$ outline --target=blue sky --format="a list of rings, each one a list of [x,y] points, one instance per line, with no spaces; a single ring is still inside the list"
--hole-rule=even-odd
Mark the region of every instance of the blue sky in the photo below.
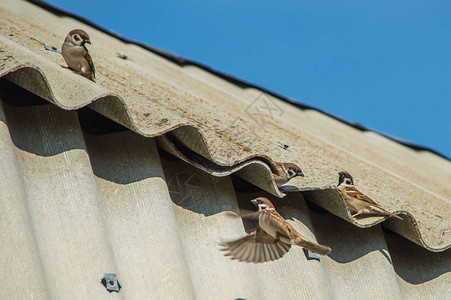
[[[358,122],[369,128],[432,148],[451,158],[451,1],[384,1],[323,1],[319,0],[305,1],[237,1],[233,0],[187,1],[94,1],[83,0],[71,1],[53,0],[48,2],[60,8],[75,13],[119,34],[200,62],[222,71],[318,108],[353,122]]]

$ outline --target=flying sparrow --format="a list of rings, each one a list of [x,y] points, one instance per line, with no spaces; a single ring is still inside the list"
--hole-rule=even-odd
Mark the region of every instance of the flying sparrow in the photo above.
[[[395,217],[402,220],[402,218],[397,215],[392,213],[385,210],[377,204],[371,199],[367,196],[362,193],[355,188],[352,176],[347,172],[339,172],[339,179],[338,188],[346,200],[349,209],[356,212],[356,213],[351,216],[355,217],[364,214],[370,214],[390,216]]]
[[[297,245],[312,251],[321,255],[327,255],[331,252],[331,248],[322,245],[316,244],[306,239],[293,228],[275,209],[272,203],[267,198],[259,197],[250,201],[258,207],[258,211],[244,217],[259,219],[259,228],[242,238],[231,242],[225,242],[221,244],[224,248],[220,250],[226,251],[226,256],[231,256],[232,259],[246,262],[259,263],[276,260],[280,258],[288,252],[292,245]]]
[[[95,82],[95,70],[93,62],[91,57],[85,45],[86,43],[91,44],[89,36],[86,32],[80,29],[76,29],[69,32],[62,46],[62,55],[71,70]]]
[[[288,181],[297,176],[301,176],[304,177],[304,175],[300,167],[293,163],[286,163],[276,162],[276,166],[278,171],[280,175],[273,175],[274,180],[277,185],[279,186],[287,183]]]

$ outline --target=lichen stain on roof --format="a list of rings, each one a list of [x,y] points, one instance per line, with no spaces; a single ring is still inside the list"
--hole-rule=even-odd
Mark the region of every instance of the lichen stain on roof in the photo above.
[[[289,161],[300,165],[306,176],[289,182],[303,191],[318,191],[310,198],[324,208],[361,227],[372,226],[382,221],[379,217],[365,222],[353,220],[345,210],[343,199],[333,191],[338,179],[337,172],[347,170],[355,177],[358,188],[388,210],[405,213],[405,222],[389,221],[386,226],[432,251],[443,251],[451,246],[451,162],[434,155],[425,155],[374,133],[360,131],[314,110],[301,110],[283,101],[254,89],[243,89],[194,66],[182,67],[136,45],[125,43],[114,37],[71,18],[58,16],[26,2],[7,0],[1,3],[0,50],[0,76],[5,78],[64,109],[73,110],[86,106],[146,137],[158,137],[159,146],[189,163],[216,176],[225,176],[234,172],[275,196],[282,197],[272,181],[270,173],[275,161]],[[65,68],[64,59],[58,54],[44,50],[42,43],[59,48],[68,32],[74,28],[82,28],[88,32],[93,43],[89,49],[97,69],[97,83],[93,83]],[[123,53],[134,60],[120,59],[116,53]],[[289,145],[288,149],[282,149],[281,145]],[[326,193],[324,197],[317,196]]]

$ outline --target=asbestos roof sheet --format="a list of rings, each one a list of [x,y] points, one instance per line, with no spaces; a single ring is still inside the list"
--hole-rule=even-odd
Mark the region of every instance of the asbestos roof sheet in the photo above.
[[[378,225],[367,228],[359,228],[306,200],[310,194],[292,193],[281,199],[262,191],[252,192],[245,189],[240,192],[234,176],[213,176],[159,149],[155,138],[148,138],[116,126],[110,121],[87,108],[75,111],[65,110],[47,102],[4,79],[0,79],[0,210],[0,237],[3,242],[0,248],[1,299],[225,299],[447,299],[451,277],[451,251],[433,253]],[[219,250],[218,242],[244,236],[252,227],[231,213],[241,208],[250,209],[249,200],[257,196],[268,196],[279,211],[300,233],[313,240],[332,247],[332,253],[319,261],[307,260],[301,248],[293,247],[281,260],[263,264],[247,264],[231,260]],[[109,293],[101,283],[104,273],[115,273],[121,287],[119,293]]]
[[[0,4],[0,235],[3,242],[0,248],[0,298],[111,299],[129,298],[150,299],[448,299],[451,271],[450,233],[450,161],[429,152],[418,152],[371,132],[363,132],[314,110],[303,110],[255,89],[245,89],[194,66],[181,67],[136,45],[127,44],[70,18],[59,17],[26,2],[6,0]],[[283,216],[302,234],[333,249],[332,253],[319,261],[307,260],[300,248],[293,248],[281,260],[255,265],[229,260],[218,248],[218,242],[243,236],[251,228],[239,218],[230,216],[230,212],[249,207],[249,200],[257,196],[268,196]],[[355,175],[358,187],[388,209],[403,212],[404,222],[372,218],[356,223],[351,219],[334,187],[341,168]],[[90,49],[99,73],[97,83],[93,83],[64,68],[64,61],[58,54],[44,50],[36,40],[59,47],[68,31],[77,27],[87,29],[94,43]],[[275,188],[271,175],[274,161],[293,161],[301,165],[306,176],[289,182],[300,189],[285,196]],[[108,293],[101,282],[104,273],[115,273],[122,288],[119,293]],[[247,180],[265,191],[238,187]],[[130,57],[133,61],[119,59],[111,48]]]
[[[375,217],[357,221],[351,218],[336,188],[339,171],[346,170],[353,174],[358,188],[388,210],[402,214],[404,221],[389,219],[382,224],[386,227],[431,251],[443,251],[451,246],[451,162],[430,152],[414,150],[373,132],[361,131],[320,112],[310,109],[302,110],[256,88],[243,88],[196,66],[181,66],[140,46],[126,42],[72,18],[57,15],[24,1],[3,0],[0,6],[0,76],[65,110],[76,110],[86,106],[145,137],[155,137],[159,147],[201,170],[217,177],[236,175],[277,197],[285,196],[276,187],[271,176],[275,161],[293,162],[301,166],[306,176],[290,181],[307,199],[358,227],[373,227],[383,220]],[[44,49],[43,44],[59,48],[68,32],[75,28],[81,28],[88,32],[93,43],[89,49],[97,70],[95,83],[75,74],[67,68],[61,55]],[[131,59],[121,59],[117,53],[125,55]]]
[[[81,299],[107,298],[229,299],[233,298],[282,299],[447,298],[451,276],[451,233],[451,162],[433,153],[414,150],[376,133],[362,131],[312,109],[300,109],[261,90],[239,86],[196,66],[181,66],[140,46],[128,43],[72,18],[59,16],[27,2],[4,0],[0,4],[0,239],[7,242],[0,249],[1,283],[0,298],[34,298]],[[290,250],[282,259],[266,264],[254,265],[228,260],[218,249],[217,242],[243,236],[249,228],[240,218],[231,218],[227,212],[243,208],[256,196],[268,196],[283,216],[302,234],[332,248],[332,254],[318,261],[306,259],[300,248]],[[89,49],[97,68],[97,83],[92,82],[67,70],[60,54],[45,50],[42,43],[59,48],[69,30],[82,27],[90,34],[93,44]],[[338,171],[345,169],[355,176],[357,187],[387,209],[399,213],[405,220],[373,218],[355,221],[350,216],[336,188]],[[271,175],[275,161],[291,161],[301,166],[306,176],[289,182],[296,190],[285,195],[276,188]],[[118,293],[107,293],[100,281],[104,273],[116,273],[123,289]],[[263,192],[237,188],[236,179],[252,183]],[[133,60],[120,59],[116,52],[126,55]],[[109,125],[102,129],[102,121]]]

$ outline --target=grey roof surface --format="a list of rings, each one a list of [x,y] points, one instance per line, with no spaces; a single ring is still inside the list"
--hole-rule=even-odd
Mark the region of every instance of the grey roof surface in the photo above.
[[[377,225],[370,228],[359,228],[305,200],[301,193],[292,193],[281,200],[263,192],[237,192],[231,176],[219,177],[213,176],[158,150],[156,141],[128,131],[95,134],[97,117],[85,109],[78,112],[64,110],[46,103],[2,78],[0,82],[0,177],[0,235],[3,242],[0,251],[1,299],[100,299],[108,298],[165,299],[393,299],[446,299],[449,295],[451,251],[433,253]],[[329,257],[322,257],[321,262],[306,259],[300,248],[294,248],[278,261],[257,265],[231,261],[219,251],[218,242],[243,236],[250,226],[229,213],[239,208],[250,209],[248,200],[258,196],[269,196],[279,211],[303,235],[334,248]],[[119,293],[108,293],[100,283],[103,273],[116,273],[122,288]]]
[[[159,48],[143,43],[139,41],[130,39],[98,25],[83,17],[64,10],[40,0],[25,0],[36,5],[59,16],[70,17],[110,35],[126,43],[130,43],[138,45],[180,66],[195,66],[231,83],[243,88],[255,88],[291,104],[302,109],[312,109],[318,111],[344,123],[357,129],[364,131],[370,131],[377,132],[364,126],[362,123],[358,122],[353,123],[338,116],[333,115],[325,111],[319,109],[312,105],[284,96],[266,88],[247,81],[232,75],[222,72],[200,62],[174,54]],[[436,150],[429,147],[412,142],[404,139],[380,132],[377,133],[384,136],[391,140],[395,141],[412,149],[419,150],[424,150],[431,152],[448,160],[450,160],[450,158]],[[126,55],[124,58],[128,58]]]
[[[11,242],[0,250],[1,280],[9,283],[0,293],[5,298],[12,295],[41,298],[98,298],[105,297],[209,298],[339,298],[426,298],[445,299],[449,294],[451,260],[449,248],[451,244],[451,162],[433,153],[413,150],[373,132],[362,132],[315,110],[301,110],[259,90],[237,86],[195,66],[182,67],[137,45],[129,44],[70,18],[57,16],[27,2],[6,0],[0,4],[0,178],[0,237]],[[219,240],[242,236],[247,228],[239,218],[231,218],[227,211],[236,211],[258,194],[271,197],[280,212],[303,234],[333,248],[331,255],[320,262],[306,260],[301,249],[292,249],[282,260],[262,265],[250,265],[228,260],[217,248]],[[399,212],[406,221],[390,219],[382,223],[380,217],[357,221],[350,218],[342,199],[336,191],[337,172],[344,169],[355,176],[357,187],[389,210]],[[90,34],[93,44],[89,49],[98,70],[96,84],[66,69],[61,55],[46,50],[36,40],[59,48],[67,32],[75,28],[83,28]],[[301,165],[306,177],[290,181],[301,190],[282,197],[270,176],[275,161],[291,161]],[[96,135],[82,129],[86,122],[81,116],[91,109],[131,130]],[[100,282],[103,273],[117,273],[123,290],[108,295]],[[254,184],[266,192],[246,193],[233,187],[232,175]],[[160,154],[156,146],[184,161]],[[116,52],[127,55],[134,61],[117,58]],[[412,243],[390,231],[395,232],[419,245]]]

